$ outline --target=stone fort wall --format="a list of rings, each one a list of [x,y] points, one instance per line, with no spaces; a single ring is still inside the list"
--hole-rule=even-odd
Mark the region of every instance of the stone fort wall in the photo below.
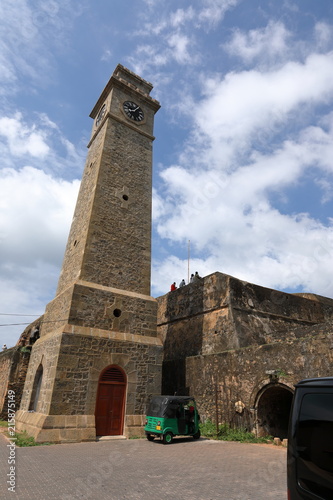
[[[333,300],[309,294],[302,296],[289,294],[262,287],[219,273],[215,273],[159,298],[158,333],[164,343],[163,381],[162,392],[166,394],[190,394],[196,397],[204,418],[216,421],[216,405],[222,422],[236,422],[237,426],[253,427],[256,420],[254,408],[256,397],[263,387],[284,387],[293,392],[293,385],[303,378],[332,375],[332,365],[331,338],[333,334]],[[245,410],[237,413],[234,405],[240,400]]]
[[[304,378],[332,376],[333,362],[332,344],[333,340],[333,329],[331,324],[327,329],[327,333],[317,333],[316,328],[308,335],[298,339],[228,351],[211,355],[200,355],[187,358],[186,363],[186,384],[191,394],[196,397],[203,417],[215,420],[217,395],[220,421],[232,424],[237,421],[238,426],[254,427],[257,398],[261,390],[276,385],[281,385],[292,390],[295,384]],[[239,400],[244,404],[244,410],[240,415],[236,410],[236,404]]]
[[[242,281],[221,273],[214,273],[198,281],[185,286],[158,298],[158,334],[164,342],[164,360],[170,360],[198,354],[209,354],[256,345],[272,343],[295,338],[295,329],[327,322],[333,315],[333,300],[312,295],[312,300],[298,295],[289,294]]]
[[[22,347],[14,347],[0,353],[0,420],[7,420],[8,410],[8,391],[12,389],[15,393],[15,400],[16,410],[18,410],[20,406],[24,384],[28,367],[30,355],[30,351],[22,351]]]

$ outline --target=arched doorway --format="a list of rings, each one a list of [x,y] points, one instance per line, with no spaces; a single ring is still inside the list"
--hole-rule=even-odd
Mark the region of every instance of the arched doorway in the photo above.
[[[29,407],[29,411],[32,411],[37,412],[37,408],[39,400],[40,391],[42,383],[43,377],[43,368],[42,364],[40,364],[36,372],[33,385]]]
[[[273,384],[265,387],[258,396],[257,403],[257,426],[258,435],[261,436],[269,435],[283,439],[287,438],[288,434],[288,426],[293,394],[292,390],[281,384]]]
[[[97,396],[95,416],[96,426],[96,436],[111,435],[122,435],[123,431],[126,384],[126,376],[123,370],[119,366],[112,365],[103,370],[100,376],[99,380]]]

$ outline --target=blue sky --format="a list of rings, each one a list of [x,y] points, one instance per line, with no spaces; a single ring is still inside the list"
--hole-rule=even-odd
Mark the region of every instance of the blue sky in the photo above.
[[[155,118],[154,169],[152,295],[166,294],[172,282],[187,278],[188,240],[191,248],[191,272],[198,271],[203,276],[218,271],[261,285],[291,292],[306,291],[333,297],[332,245],[333,241],[332,199],[333,195],[333,3],[326,0],[203,0],[199,1],[151,0],[79,0],[18,0],[7,2],[0,0],[0,7],[0,243],[0,276],[1,324],[30,322],[33,318],[18,315],[40,315],[54,295],[87,150],[92,124],[89,114],[114,69],[119,62],[154,84],[153,95],[162,105]],[[25,325],[1,326],[1,341],[9,346],[15,343]]]

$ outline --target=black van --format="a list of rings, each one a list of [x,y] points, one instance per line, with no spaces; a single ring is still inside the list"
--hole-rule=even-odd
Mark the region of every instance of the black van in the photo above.
[[[333,500],[333,377],[301,380],[296,386],[290,418],[288,441],[287,477],[288,481],[288,500]]]

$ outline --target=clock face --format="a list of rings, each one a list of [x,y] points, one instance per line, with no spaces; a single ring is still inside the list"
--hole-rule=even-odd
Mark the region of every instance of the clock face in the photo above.
[[[98,126],[102,120],[105,114],[106,108],[106,104],[104,104],[100,110],[97,116],[96,122],[96,126]]]
[[[144,118],[144,114],[140,106],[133,102],[129,101],[125,101],[123,104],[123,109],[126,115],[127,116],[132,120],[136,121],[137,122],[141,122]]]

